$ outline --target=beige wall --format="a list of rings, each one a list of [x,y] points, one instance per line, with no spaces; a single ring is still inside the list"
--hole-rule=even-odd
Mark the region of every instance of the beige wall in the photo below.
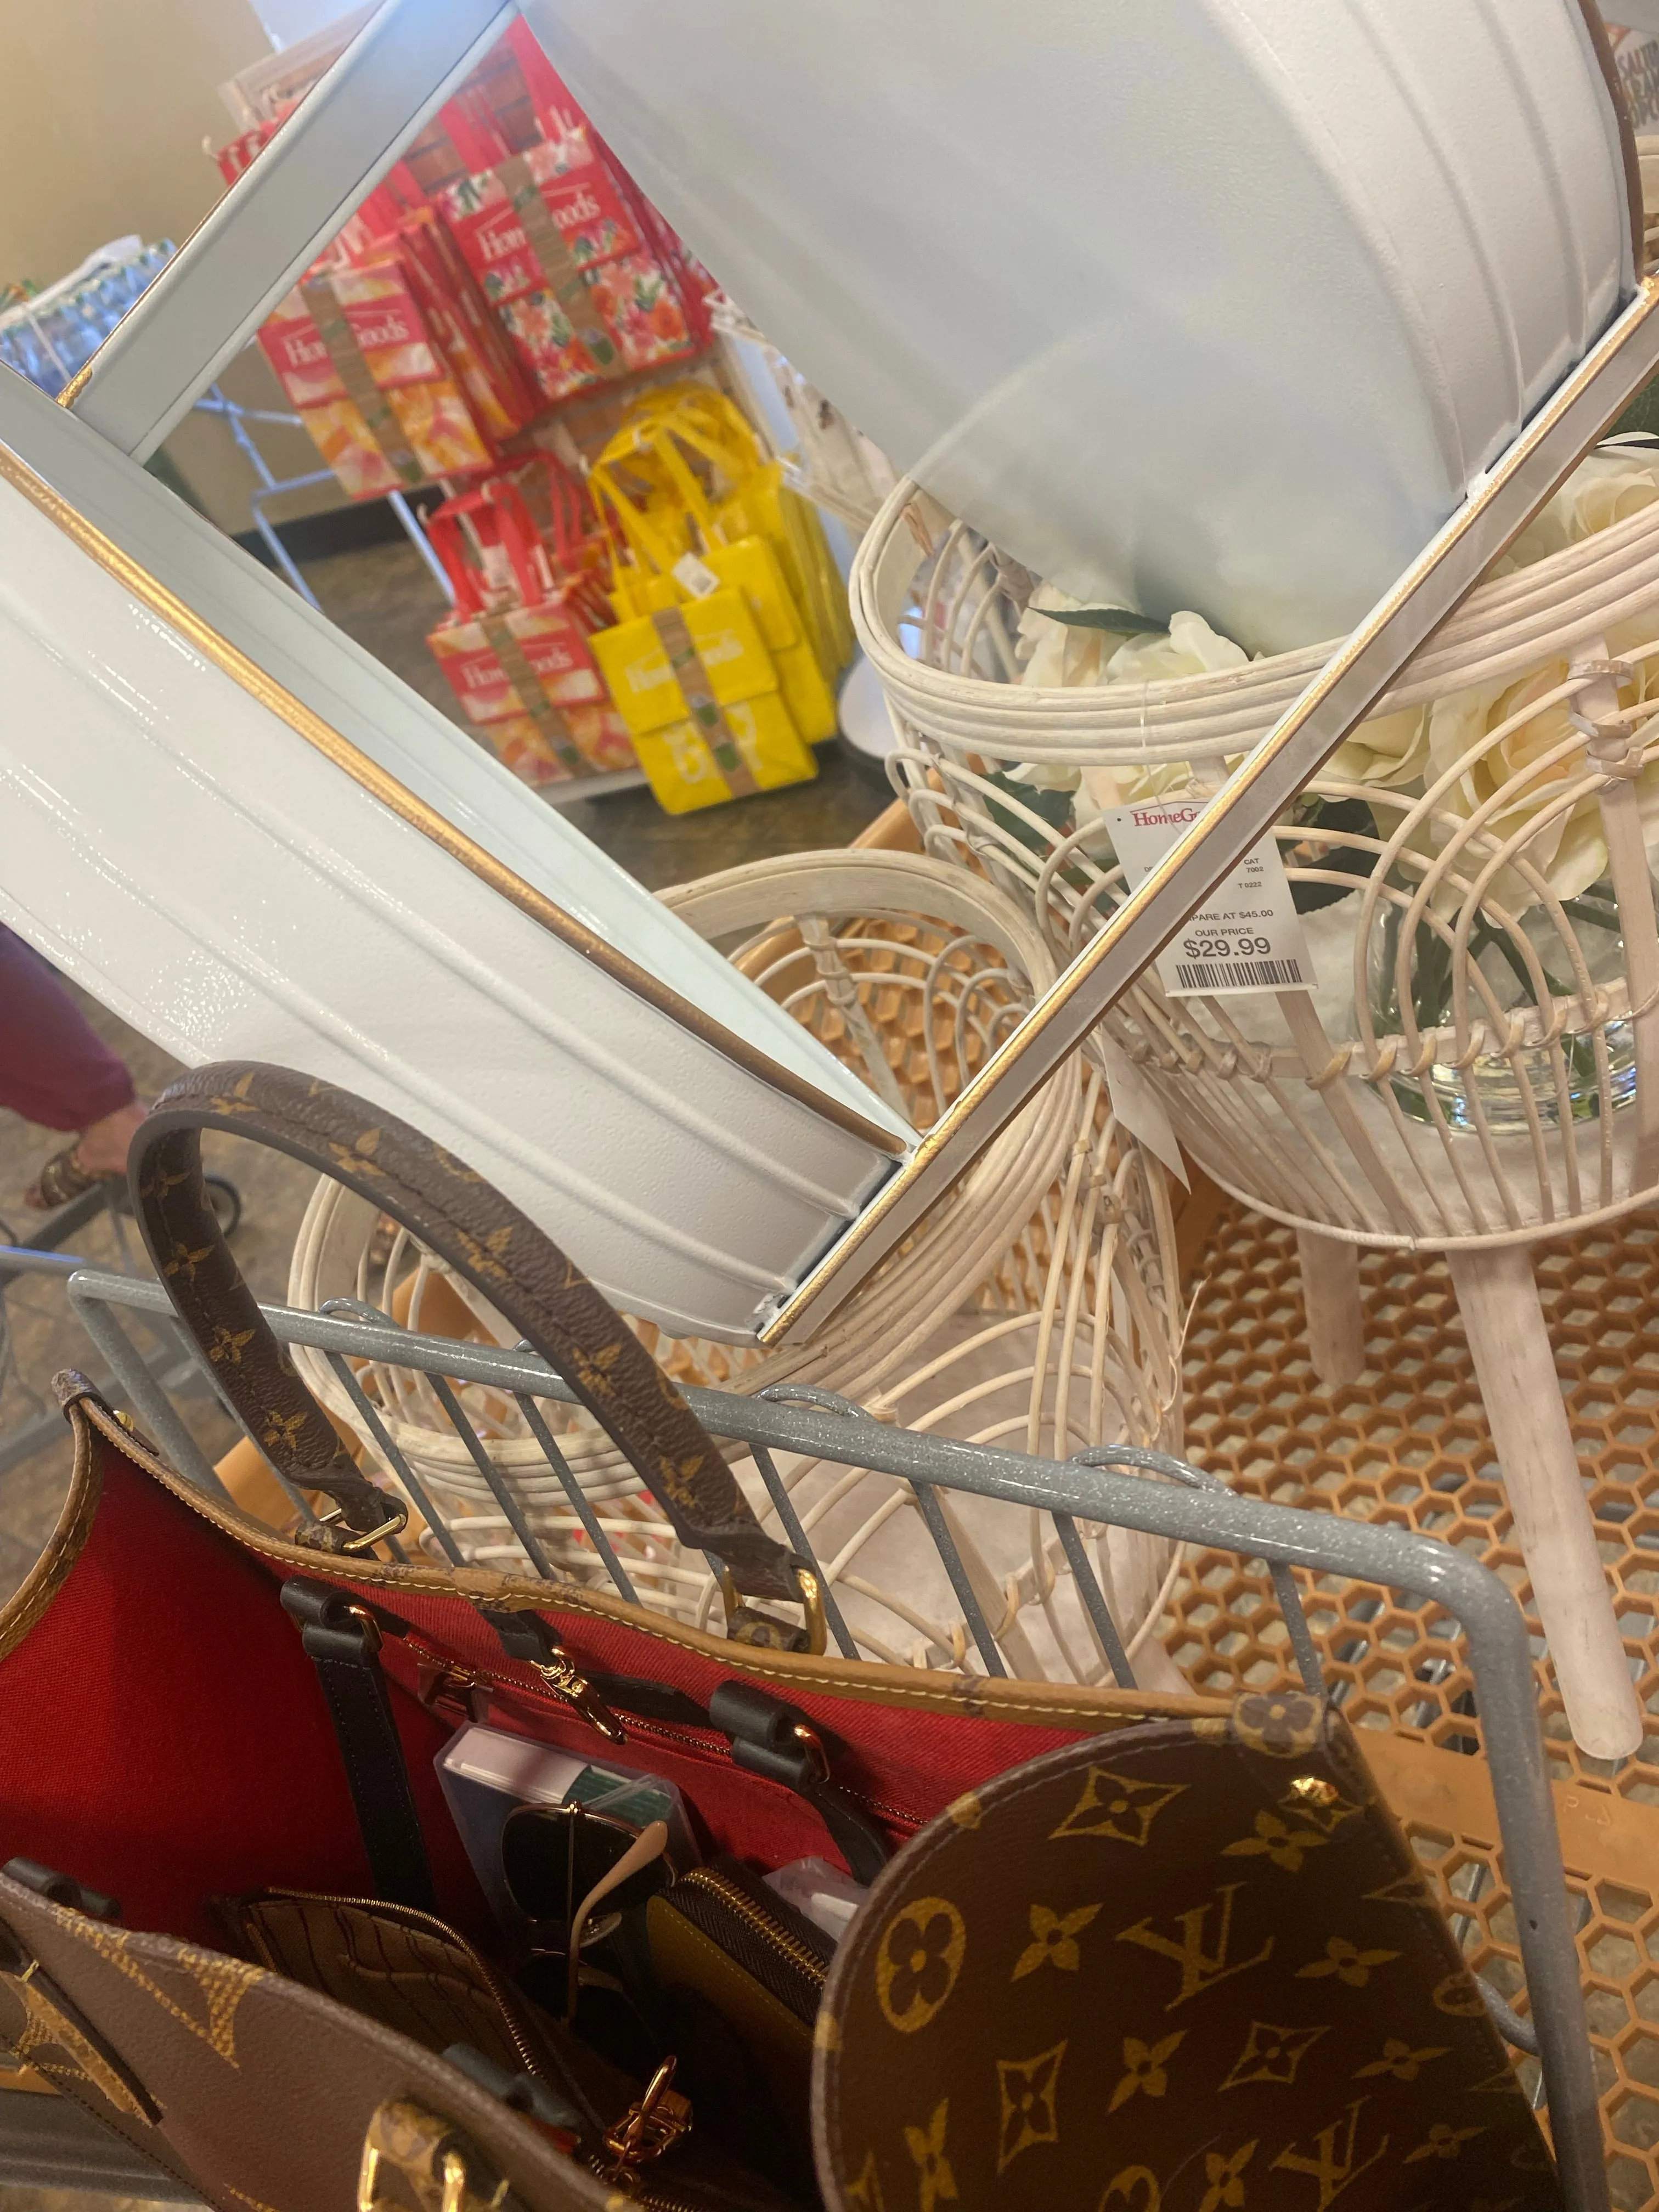
[[[223,189],[216,167],[202,149],[204,137],[218,147],[233,131],[216,86],[270,49],[250,0],[0,0],[0,279],[54,280],[104,241],[129,232],[181,241]],[[189,417],[167,447],[216,521],[231,531],[246,528],[252,474],[221,423]],[[281,408],[282,392],[261,360],[238,362],[228,380],[245,404]],[[299,473],[320,465],[303,434],[277,431],[269,451],[278,474]],[[326,491],[290,502],[292,513],[336,501]]]

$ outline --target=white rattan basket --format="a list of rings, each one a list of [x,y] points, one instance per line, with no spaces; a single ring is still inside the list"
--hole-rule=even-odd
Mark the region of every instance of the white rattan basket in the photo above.
[[[1097,1073],[1073,1066],[1055,1077],[844,1311],[811,1343],[772,1354],[644,1332],[676,1378],[753,1391],[787,1382],[830,1389],[906,1425],[1056,1456],[1120,1440],[1170,1449],[1180,1443],[1179,1299],[1171,1216],[1161,1168],[1115,1127]],[[917,855],[839,851],[757,863],[663,895],[700,933],[720,943],[775,1000],[925,1128],[1054,973],[1053,957],[1025,909],[982,878]],[[969,1658],[967,1630],[908,1487],[886,1477],[802,1464],[781,1470],[850,1626],[870,1656],[960,1668]],[[945,1510],[1010,1672],[1030,1678],[1092,1679],[1103,1665],[1055,1541],[1007,1507],[953,1498]],[[327,1181],[315,1193],[294,1252],[289,1300],[310,1307],[342,1295],[385,1306],[414,1328],[506,1340],[505,1324],[448,1280],[402,1235],[376,1249],[374,1212]],[[615,1447],[574,1413],[558,1443],[644,1600],[700,1624],[718,1612],[718,1593],[701,1557],[682,1555]],[[424,1378],[377,1367],[371,1384],[394,1441],[444,1510],[468,1557],[486,1561],[520,1557],[501,1510]],[[493,1467],[507,1477],[556,1565],[588,1577],[598,1566],[566,1496],[512,1402],[471,1386],[461,1395]],[[1098,1531],[1096,1544],[1121,1626],[1146,1680],[1167,1666],[1152,1635],[1176,1565],[1169,1546],[1121,1530]],[[307,1381],[339,1417],[365,1432],[349,1395],[319,1355],[295,1350]]]
[[[1363,725],[1309,792],[1370,809],[1376,832],[1320,838],[1294,822],[1277,831],[1291,884],[1334,892],[1354,880],[1329,860],[1341,848],[1376,861],[1364,890],[1307,920],[1321,991],[1175,1001],[1147,975],[1108,1024],[1157,1080],[1181,1139],[1228,1189],[1279,1218],[1363,1243],[1524,1243],[1564,1221],[1610,1218],[1659,1190],[1659,1085],[1640,1084],[1659,988],[1646,865],[1613,817],[1653,811],[1658,745],[1632,741],[1651,712],[1635,694],[1659,688],[1659,501],[1478,592],[1380,708],[1382,717],[1413,714],[1559,667],[1559,678],[1482,735],[1462,777],[1433,779],[1423,797],[1366,773],[1380,757]],[[1320,665],[1321,648],[1169,682],[1036,690],[1018,684],[1014,635],[1032,580],[909,486],[878,517],[854,571],[854,620],[902,728],[894,770],[932,854],[969,860],[1030,905],[1058,958],[1067,959],[1123,894],[1099,803],[1216,787]],[[1594,818],[1621,925],[1617,941],[1551,887],[1551,845]],[[1079,780],[1069,821],[1058,824],[994,778],[1030,766]],[[1448,948],[1443,1018],[1425,1023],[1418,949]],[[1540,988],[1512,1005],[1492,980],[1492,935]],[[1631,672],[1607,698],[1609,639]],[[1589,710],[1603,734],[1588,738],[1566,719]],[[1379,982],[1385,951],[1411,988]],[[1547,803],[1528,803],[1547,775]]]
[[[1356,1257],[1362,1245],[1444,1248],[1480,1375],[1516,1519],[1578,1741],[1605,1756],[1628,1752],[1641,1732],[1525,1248],[1568,1225],[1605,1222],[1659,1197],[1659,943],[1647,841],[1659,826],[1659,517],[1658,501],[1481,586],[1316,778],[1274,833],[1317,974],[1317,988],[1197,996],[1170,991],[1150,969],[1105,1016],[1089,1049],[1108,1066],[1114,1048],[1140,1072],[1185,1148],[1231,1193],[1298,1230],[1315,1362],[1333,1383],[1364,1365]],[[931,854],[969,866],[1025,900],[1058,959],[1068,959],[1127,893],[1107,810],[1144,799],[1218,791],[1325,657],[1321,647],[1172,680],[1036,689],[1022,684],[1018,643],[1035,580],[908,484],[887,503],[860,551],[852,584],[855,622],[901,729],[892,769]]]

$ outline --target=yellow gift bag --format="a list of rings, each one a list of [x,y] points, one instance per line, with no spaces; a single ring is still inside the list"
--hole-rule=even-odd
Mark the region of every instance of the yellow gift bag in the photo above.
[[[799,607],[824,679],[832,685],[854,653],[854,645],[845,586],[831,555],[817,508],[787,483],[785,464],[765,459],[750,424],[727,396],[704,386],[681,386],[652,396],[624,427],[638,436],[642,423],[656,436],[667,428],[713,467],[727,488],[714,502],[718,533],[728,542],[757,534],[771,544]]]
[[[641,556],[665,572],[687,547],[689,521],[702,558],[723,580],[738,581],[753,594],[774,652],[793,652],[804,638],[817,671],[781,672],[798,723],[814,743],[834,732],[833,685],[854,649],[844,588],[831,556],[815,508],[785,483],[781,463],[763,461],[756,435],[729,398],[703,386],[683,386],[641,397],[600,458],[601,475],[620,469],[642,495],[638,512],[662,534],[659,553]],[[716,557],[718,551],[757,538],[770,551],[771,562],[738,574]]]
[[[618,710],[629,727],[641,763],[659,802],[669,813],[680,813],[816,776],[817,762],[799,735],[778,687],[778,673],[743,593],[730,586],[680,604],[661,605],[593,635],[589,642]]]

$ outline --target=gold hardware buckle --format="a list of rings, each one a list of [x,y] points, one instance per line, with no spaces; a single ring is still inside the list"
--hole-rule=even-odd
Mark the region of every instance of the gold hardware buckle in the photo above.
[[[680,2141],[693,2126],[690,2100],[670,2087],[678,2062],[672,2055],[660,2064],[638,2100],[606,2134],[604,2146],[615,2162],[612,2170],[601,2177],[612,2184],[624,2183],[641,2166],[655,2161]]]
[[[1290,1786],[1291,1794],[1303,1802],[1327,1810],[1339,1801],[1340,1792],[1334,1784],[1325,1778],[1310,1775],[1295,1778]]]
[[[507,2181],[495,2173],[452,2124],[405,2099],[384,2102],[373,2114],[366,2131],[356,2192],[357,2212],[505,2212],[512,2201]],[[393,2175],[404,2185],[395,2194],[388,2193],[384,2184]]]
[[[819,1781],[827,1782],[830,1778],[831,1768],[828,1753],[817,1731],[805,1723],[796,1723],[793,1728],[792,1735],[807,1753]]]
[[[730,1569],[722,1563],[718,1574],[728,1637],[736,1641],[789,1649],[783,1640],[793,1633],[785,1624],[742,1602]],[[828,1629],[822,1583],[817,1571],[799,1559],[792,1561],[804,1611],[807,1653],[819,1656],[827,1650]]]
[[[387,1537],[401,1534],[408,1522],[410,1507],[401,1500],[392,1500],[386,1521],[371,1531],[353,1533],[342,1538],[337,1548],[341,1553],[350,1556],[361,1555]],[[344,1507],[337,1504],[315,1516],[316,1526],[325,1528],[334,1528],[342,1522]]]
[[[370,1655],[378,1654],[382,1647],[383,1635],[379,1620],[368,1606],[353,1602],[345,1608],[349,1615],[359,1622],[363,1631],[366,1647]]]
[[[626,1744],[626,1729],[595,1688],[580,1672],[561,1644],[554,1644],[545,1660],[532,1662],[533,1669],[550,1690],[568,1702],[581,1718],[612,1743]]]

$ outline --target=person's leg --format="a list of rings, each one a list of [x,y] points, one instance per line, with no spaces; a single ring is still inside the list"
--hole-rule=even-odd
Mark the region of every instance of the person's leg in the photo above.
[[[122,1060],[96,1035],[50,964],[18,935],[0,925],[0,1103],[37,1123],[62,1131],[82,1131],[136,1101],[132,1078]]]
[[[84,1179],[122,1174],[131,1135],[144,1115],[125,1062],[97,1036],[49,963],[17,935],[0,925],[0,1104],[45,1127],[82,1134],[70,1153],[70,1165]],[[42,1202],[58,1202],[55,1184]]]

